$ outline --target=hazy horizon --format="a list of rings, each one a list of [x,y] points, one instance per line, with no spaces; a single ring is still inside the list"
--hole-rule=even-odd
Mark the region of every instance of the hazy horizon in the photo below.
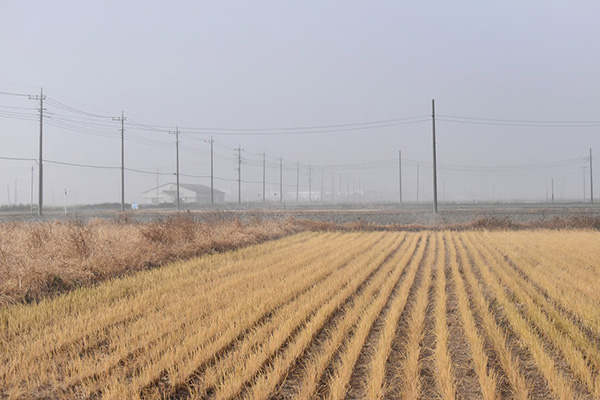
[[[416,201],[416,174],[419,167],[419,201],[432,201],[431,99],[435,99],[438,161],[438,192],[440,201],[544,201],[548,182],[554,180],[556,201],[583,199],[584,172],[589,174],[589,148],[600,153],[600,92],[598,43],[600,4],[590,1],[574,3],[523,2],[483,3],[463,1],[450,3],[347,2],[179,2],[171,4],[155,1],[83,3],[72,0],[57,3],[8,1],[0,4],[0,39],[4,52],[0,70],[0,131],[5,139],[0,151],[0,206],[14,201],[16,183],[19,203],[29,203],[32,166],[37,203],[37,166],[39,131],[38,102],[27,97],[45,93],[44,144],[44,204],[62,206],[64,189],[69,204],[120,202],[120,122],[112,119],[125,115],[126,202],[143,203],[143,191],[160,184],[175,181],[175,136],[168,133],[180,127],[180,182],[210,185],[210,137],[215,139],[215,188],[227,192],[226,201],[237,201],[237,160],[234,148],[243,148],[243,201],[259,200],[262,195],[262,152],[266,153],[268,191],[279,191],[279,156],[284,162],[284,194],[296,192],[296,163],[300,164],[300,191],[307,191],[309,165],[313,174],[312,190],[320,193],[322,176],[326,194],[340,189],[367,188],[382,202],[398,199],[398,150],[403,154],[403,199],[408,202]],[[589,175],[585,184],[589,199]]]

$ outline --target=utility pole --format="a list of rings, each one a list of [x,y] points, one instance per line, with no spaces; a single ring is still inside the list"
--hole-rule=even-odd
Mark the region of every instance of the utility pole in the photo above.
[[[334,201],[334,174],[332,171],[331,182],[331,198],[332,204]]]
[[[214,167],[214,158],[213,147],[214,141],[212,135],[209,141],[205,140],[205,142],[209,142],[211,147],[211,205],[214,205],[214,170],[213,165]]]
[[[551,182],[551,198],[553,204],[555,199],[554,194],[554,181],[552,177]]]
[[[548,201],[548,178],[545,178],[545,198],[547,204]]]
[[[322,170],[321,188],[320,202],[323,203],[324,201],[324,170]]]
[[[238,155],[238,169],[237,167],[238,175],[238,203],[241,204],[241,166],[242,162],[241,151],[243,151],[240,144],[237,149],[234,150],[237,151]]]
[[[432,125],[433,147],[433,193],[434,211],[437,215],[438,209],[437,184],[437,171],[436,148],[436,143],[435,120],[435,102],[432,98]]]
[[[312,184],[313,180],[312,175],[312,167],[313,166],[309,165],[309,202],[313,201],[312,200]]]
[[[176,208],[178,212],[180,209],[180,184],[179,161],[179,135],[180,131],[176,125],[176,129],[174,132],[170,132],[171,134],[175,134],[176,140]]]
[[[279,162],[280,160],[280,203],[283,203],[283,172],[282,174],[283,169],[282,162],[283,164],[283,159],[280,155]]]
[[[156,190],[157,204],[159,204],[159,170],[157,167],[156,176]]]
[[[590,163],[590,192],[591,204],[595,203],[594,202],[593,191],[593,163],[592,150],[590,147],[590,155],[589,159]]]
[[[586,172],[587,166],[584,166],[580,168],[582,168],[583,176],[583,200],[585,203],[586,197]]]
[[[40,100],[40,107],[39,111],[40,115],[40,123],[39,146],[39,174],[38,213],[39,216],[42,216],[43,212],[43,148],[43,112],[44,114],[43,101],[45,100],[45,96],[43,94],[43,88],[41,88],[40,95],[28,96],[29,99],[36,100]]]
[[[299,171],[300,165],[301,164],[297,163],[297,182],[296,189],[297,187],[296,194],[296,203],[300,202],[299,201],[299,177],[300,173]]]
[[[214,205],[214,154],[213,149],[214,141],[212,135],[211,138],[210,142],[211,146],[211,205]]]
[[[14,202],[15,207],[18,203],[18,198],[17,183],[17,179],[15,179],[15,187]]]
[[[417,185],[416,198],[417,204],[419,201],[419,164],[417,164]]]
[[[124,123],[125,119],[123,110],[121,117],[112,117],[113,121],[121,121],[121,211],[123,212],[125,210],[124,191],[125,193],[124,174]]]
[[[34,188],[33,183],[34,167],[32,165],[31,170],[31,183],[30,202],[30,209],[32,216],[33,214],[33,192]]]
[[[401,207],[403,202],[402,199],[402,177],[401,156],[401,151],[399,151],[399,202]]]
[[[265,198],[266,188],[266,153],[264,152],[261,154],[263,158],[263,175],[262,196],[263,194],[262,199],[263,205],[266,201],[266,196]]]
[[[347,196],[347,200],[350,201],[350,181],[348,176],[347,178],[347,193],[346,191]]]

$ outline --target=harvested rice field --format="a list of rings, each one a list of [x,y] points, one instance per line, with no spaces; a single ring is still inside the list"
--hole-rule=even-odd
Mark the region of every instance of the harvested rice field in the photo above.
[[[150,399],[161,398],[184,399],[481,399],[600,399],[600,232],[576,231],[305,232],[238,250],[204,256],[73,291],[32,305],[10,305],[0,309],[0,399]]]

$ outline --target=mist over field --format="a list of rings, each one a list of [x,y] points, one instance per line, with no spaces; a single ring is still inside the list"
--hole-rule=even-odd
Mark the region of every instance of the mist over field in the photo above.
[[[590,200],[590,148],[600,153],[600,93],[598,40],[600,4],[593,2],[504,2],[497,4],[470,2],[347,2],[212,2],[106,1],[99,3],[64,1],[59,4],[40,1],[24,2],[9,0],[0,4],[0,45],[3,51],[0,73],[0,205],[38,203],[39,98],[43,86],[44,104],[44,206],[121,202],[121,121],[124,116],[125,202],[144,204],[144,192],[176,180],[175,130],[179,130],[180,183],[210,185],[210,139],[214,140],[214,188],[225,192],[225,202],[238,203],[238,163],[241,159],[241,203],[260,202],[263,198],[263,156],[266,200],[280,201],[280,177],[284,203],[313,202],[399,202],[399,154],[402,150],[402,193],[404,202],[432,202],[432,102],[435,98],[439,202],[539,201],[558,202]]]
[[[0,5],[0,399],[443,399],[600,399],[600,211],[598,173],[600,146],[600,2],[506,1],[502,2],[290,1],[27,1],[3,0]]]

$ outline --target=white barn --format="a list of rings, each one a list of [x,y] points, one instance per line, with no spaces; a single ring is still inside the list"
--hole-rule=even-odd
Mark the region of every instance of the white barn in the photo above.
[[[191,184],[179,183],[180,203],[185,204],[194,204],[211,205],[211,188],[207,186],[198,184]],[[143,192],[145,204],[176,203],[177,187],[176,183],[167,183]],[[225,201],[225,192],[214,189],[214,204],[223,204]]]

